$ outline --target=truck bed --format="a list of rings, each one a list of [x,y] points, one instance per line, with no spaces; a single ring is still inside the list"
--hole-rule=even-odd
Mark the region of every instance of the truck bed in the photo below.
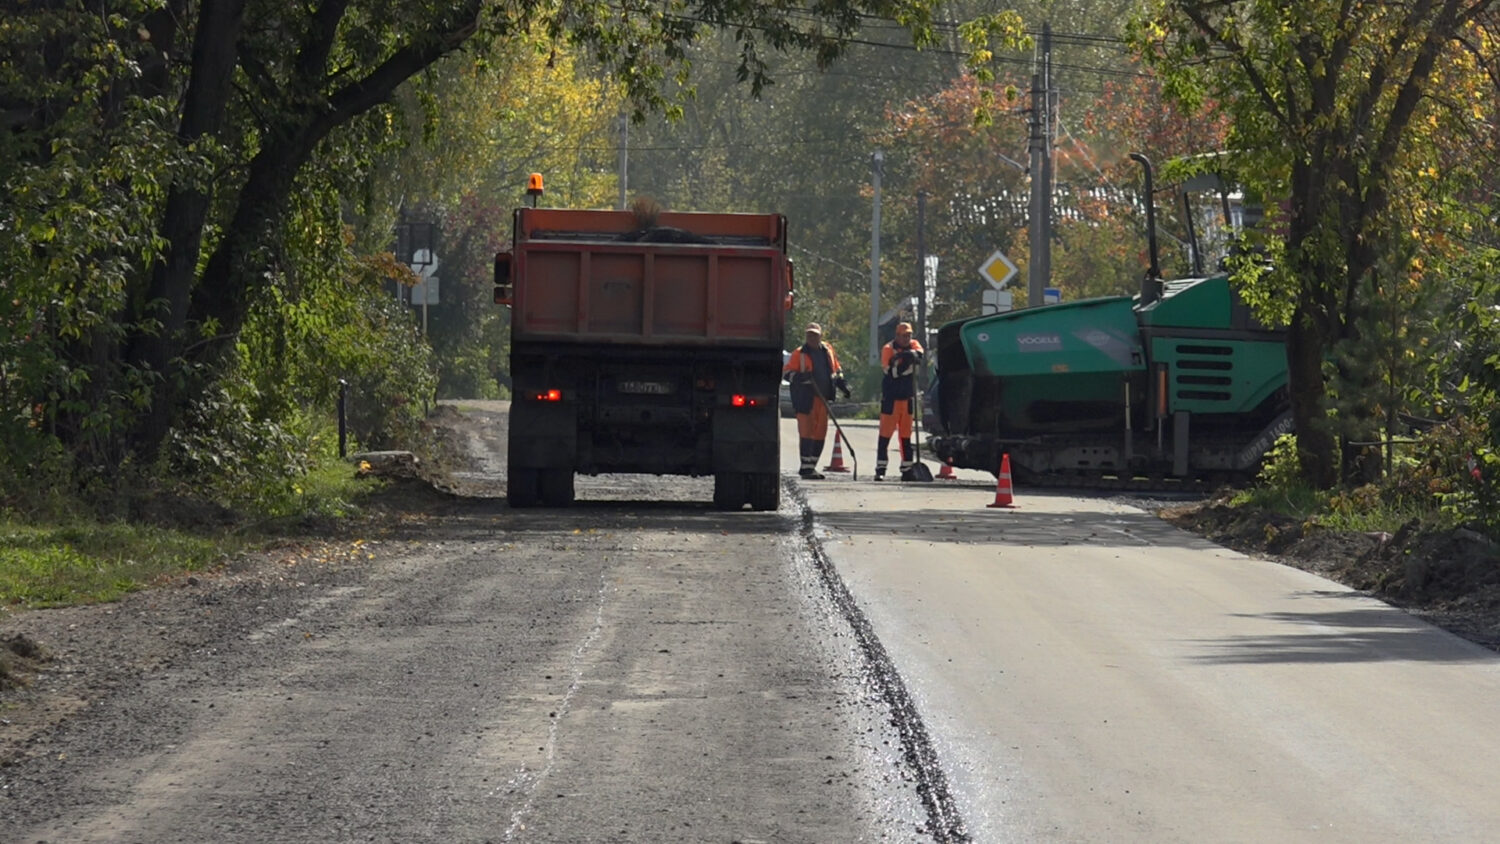
[[[780,347],[791,282],[789,268],[780,240],[785,221],[777,215],[662,214],[660,231],[679,234],[698,242],[665,242],[634,239],[632,214],[620,212],[521,209],[516,225],[515,273],[527,282],[516,287],[511,329],[515,340],[643,345]]]

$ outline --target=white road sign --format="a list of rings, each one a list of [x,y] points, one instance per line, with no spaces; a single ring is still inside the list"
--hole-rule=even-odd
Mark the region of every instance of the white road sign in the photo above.
[[[414,306],[421,305],[435,305],[440,304],[440,280],[436,277],[424,277],[423,281],[412,286],[410,296],[410,304]]]
[[[982,294],[981,315],[1009,312],[1013,307],[1013,299],[1011,291],[997,290],[984,290]]]
[[[936,303],[936,294],[939,260],[939,256],[929,255],[925,257],[923,272],[926,301],[929,312],[932,305]]]
[[[436,256],[425,248],[414,251],[411,267],[422,280],[413,286],[410,299],[411,305],[435,305],[440,303],[439,293],[440,289],[439,280],[436,276],[439,262]]]
[[[979,267],[979,274],[997,290],[1002,290],[1017,273],[1018,269],[1002,251],[997,250]]]

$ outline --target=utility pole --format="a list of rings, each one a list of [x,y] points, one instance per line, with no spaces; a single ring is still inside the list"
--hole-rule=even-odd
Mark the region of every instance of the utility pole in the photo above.
[[[1038,69],[1033,76],[1031,95],[1030,153],[1031,193],[1030,259],[1028,269],[1028,307],[1042,306],[1045,288],[1050,278],[1051,209],[1053,173],[1053,111],[1050,68],[1051,64],[1050,23],[1044,23]]]
[[[627,114],[622,112],[619,119],[620,123],[619,161],[618,165],[619,171],[618,179],[619,191],[619,210],[626,210],[627,206],[628,178],[628,160],[629,118]]]
[[[925,347],[927,341],[926,326],[927,292],[927,261],[925,249],[925,208],[927,196],[926,191],[917,191],[917,222],[916,241],[917,263],[917,279],[918,289],[916,329],[914,334]]]
[[[1044,92],[1043,127],[1044,152],[1043,161],[1043,215],[1042,220],[1044,235],[1041,254],[1041,286],[1038,291],[1037,306],[1043,305],[1045,298],[1045,287],[1051,282],[1051,259],[1054,177],[1054,151],[1056,139],[1055,93],[1051,57],[1051,31],[1050,21],[1043,24],[1043,88]]]
[[[869,358],[872,365],[879,365],[880,355],[879,323],[880,313],[880,253],[881,209],[881,180],[883,172],[883,151],[877,150],[873,153],[871,162],[873,193],[872,228],[871,237],[870,282],[871,294],[870,317]]]

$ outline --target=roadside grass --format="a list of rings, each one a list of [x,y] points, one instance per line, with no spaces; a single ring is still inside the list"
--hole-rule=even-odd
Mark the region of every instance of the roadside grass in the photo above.
[[[358,477],[348,462],[328,459],[289,486],[246,497],[255,503],[233,510],[229,522],[173,526],[136,523],[85,516],[80,506],[74,515],[27,517],[0,511],[0,607],[40,608],[115,601],[127,594],[188,572],[209,568],[239,552],[253,549],[294,531],[308,518],[341,519],[359,516],[361,502],[386,485],[384,481]]]
[[[276,520],[297,519],[310,517],[343,518],[359,515],[362,501],[386,486],[386,482],[375,477],[361,477],[350,463],[340,459],[330,457],[320,461],[294,484],[262,497],[254,507],[252,515]]]
[[[1398,466],[1399,471],[1381,481],[1350,489],[1318,490],[1301,481],[1294,435],[1282,435],[1268,454],[1255,486],[1235,493],[1228,501],[1232,507],[1259,509],[1289,517],[1303,523],[1335,531],[1394,533],[1414,520],[1424,525],[1435,527],[1455,527],[1453,513],[1445,512],[1439,497],[1432,494],[1430,485],[1419,483],[1414,487],[1407,476],[1406,466]]]
[[[1231,507],[1253,507],[1267,510],[1297,519],[1304,520],[1321,511],[1330,494],[1301,485],[1263,484],[1238,491],[1230,499]]]
[[[116,600],[126,594],[178,573],[202,569],[231,552],[238,543],[231,537],[198,536],[178,530],[118,522],[75,520],[51,524],[25,524],[5,516],[0,522],[0,603],[28,607],[48,607]]]
[[[1335,531],[1394,533],[1414,519],[1428,524],[1445,522],[1445,517],[1435,502],[1416,503],[1409,501],[1390,502],[1379,487],[1372,485],[1344,491],[1321,491],[1299,484],[1266,484],[1239,491],[1230,500],[1231,506],[1263,509]]]

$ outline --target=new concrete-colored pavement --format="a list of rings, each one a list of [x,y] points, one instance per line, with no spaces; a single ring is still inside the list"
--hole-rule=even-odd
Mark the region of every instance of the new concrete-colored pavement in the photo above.
[[[1193,537],[1120,500],[1018,491],[1016,511],[986,509],[995,496],[993,475],[963,471],[958,482],[874,484],[874,423],[845,424],[859,459],[859,482],[846,475],[803,483],[825,548],[903,676],[932,737],[975,841],[1500,841],[1500,657],[1323,578],[1267,561],[1252,559]],[[783,426],[784,467],[796,467],[796,426]]]

